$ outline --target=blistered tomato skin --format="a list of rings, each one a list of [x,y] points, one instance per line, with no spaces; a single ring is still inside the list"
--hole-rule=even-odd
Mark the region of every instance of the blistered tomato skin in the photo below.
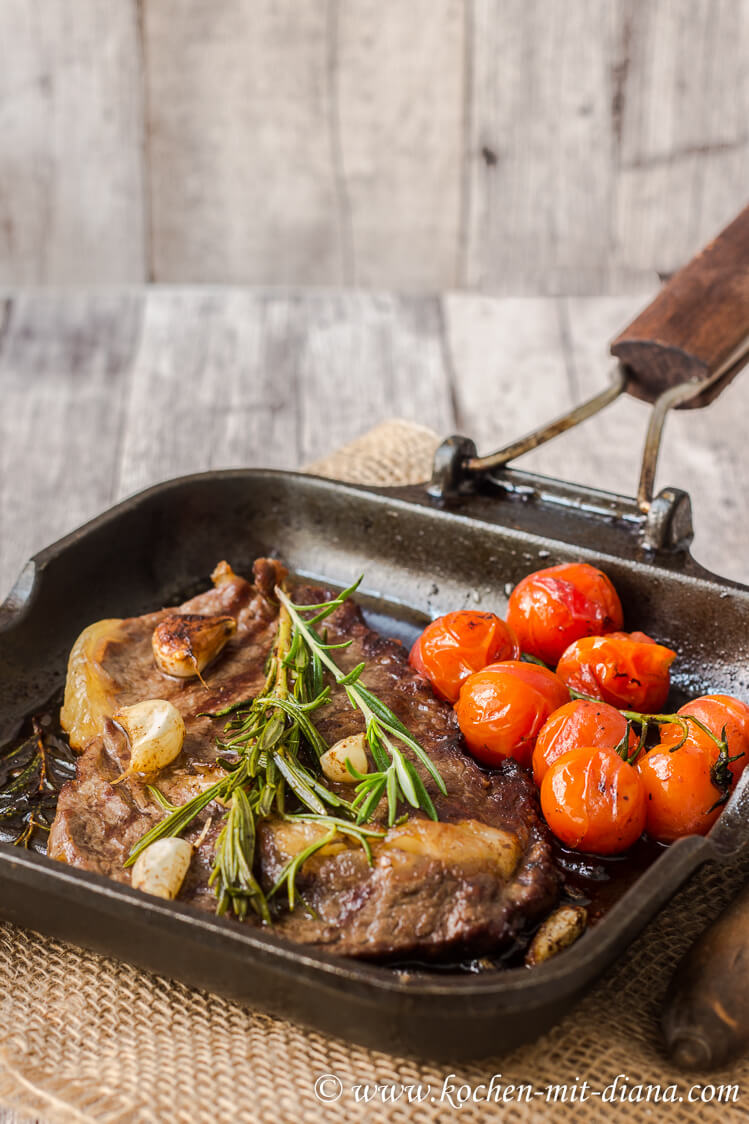
[[[452,703],[456,702],[462,684],[470,675],[492,663],[506,659],[516,659],[520,654],[519,644],[513,632],[504,621],[493,613],[464,610],[446,614],[428,625],[412,647],[409,660],[413,668],[429,681],[438,696]]]
[[[612,750],[604,748],[582,747],[562,756],[551,765],[542,782],[540,794],[542,811],[551,830],[563,844],[574,850],[600,855],[614,855],[628,850],[642,834],[646,821],[646,803],[644,786],[637,771]]]
[[[585,563],[556,565],[530,574],[515,587],[509,599],[507,622],[516,634],[522,650],[554,666],[571,642],[586,636],[600,635],[621,629],[623,625],[622,606],[613,584],[603,572]]]
[[[627,733],[627,722],[619,710],[605,703],[582,700],[575,700],[565,704],[552,714],[538,735],[532,758],[533,774],[536,785],[540,786],[548,769],[553,762],[566,753],[585,746],[596,748],[616,748]],[[629,738],[630,751],[634,751],[638,740],[634,730],[630,729]]]
[[[557,674],[568,687],[622,709],[648,713],[659,713],[665,704],[670,687],[670,667],[677,654],[673,650],[656,643],[642,632],[629,633],[613,633],[607,636],[584,638],[573,643],[563,654],[557,667]]]
[[[637,764],[646,796],[647,821],[646,828],[648,835],[661,842],[670,842],[689,834],[705,835],[722,812],[722,792],[711,780],[711,767],[718,758],[718,747],[713,745],[713,752],[709,752],[698,742],[687,740],[681,748],[671,751],[667,748],[658,746],[648,752]]]
[[[463,735],[470,752],[478,760],[487,765],[498,765],[505,757],[512,757],[526,767],[530,765],[531,756],[537,735],[552,712],[569,700],[568,691],[553,672],[534,664],[517,661],[503,661],[491,665],[469,677],[462,686],[455,711]]]
[[[717,737],[721,739],[724,727],[729,756],[737,756],[737,760],[730,762],[728,766],[736,781],[749,763],[749,705],[735,697],[721,694],[712,694],[699,697],[681,707],[677,714],[684,716],[692,715],[706,726]],[[684,732],[677,723],[660,727],[660,743],[665,747],[677,746],[682,740]],[[689,723],[689,741],[699,744],[714,756],[716,751],[716,745],[709,736],[693,723]]]

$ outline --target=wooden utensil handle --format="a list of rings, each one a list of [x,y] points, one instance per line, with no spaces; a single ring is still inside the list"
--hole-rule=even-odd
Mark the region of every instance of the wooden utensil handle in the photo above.
[[[666,1046],[672,1060],[686,1068],[705,1069],[722,1065],[749,1049],[749,886],[736,899],[696,941],[675,971],[664,1004],[662,1027]]]
[[[683,405],[690,407],[706,405],[730,382],[749,358],[749,209],[748,205],[723,232],[665,284],[655,299],[611,344],[611,352],[624,364],[629,378],[627,393],[651,402],[672,386],[690,381],[714,380]]]

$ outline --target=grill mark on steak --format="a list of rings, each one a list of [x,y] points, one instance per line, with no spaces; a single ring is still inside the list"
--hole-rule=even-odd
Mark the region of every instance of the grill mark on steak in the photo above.
[[[296,882],[305,904],[291,913],[279,900],[274,929],[291,940],[347,955],[372,958],[477,954],[502,948],[555,905],[559,886],[548,838],[537,811],[535,790],[527,774],[510,759],[499,769],[484,772],[465,752],[452,707],[436,699],[427,683],[410,668],[403,646],[370,630],[350,599],[325,621],[331,642],[352,641],[336,655],[344,671],[365,660],[364,682],[395,712],[426,750],[441,772],[449,794],[443,796],[427,773],[418,766],[439,815],[436,825],[418,812],[375,844],[372,868],[358,844],[338,840],[306,862]],[[155,781],[170,801],[179,805],[222,775],[215,742],[226,721],[203,715],[256,695],[263,687],[265,661],[276,631],[278,608],[271,593],[282,572],[279,564],[262,558],[255,563],[252,586],[222,563],[214,573],[215,588],[173,609],[115,623],[87,663],[85,680],[70,667],[64,714],[72,739],[92,684],[106,694],[105,712],[78,759],[77,776],[63,787],[49,841],[50,856],[129,884],[131,872],[123,867],[131,847],[164,815],[137,776],[112,785],[128,765],[129,750],[123,733],[108,717],[119,707],[147,698],[167,698],[180,708],[187,730],[182,753]],[[173,614],[231,614],[238,630],[205,674],[207,684],[164,676],[154,664],[150,641],[155,627]],[[268,818],[258,826],[260,878],[268,890],[290,856],[307,844],[321,828]],[[212,824],[197,849],[178,900],[203,909],[215,910],[215,895],[207,886],[222,812],[215,805],[198,818],[184,836],[195,843],[212,813]],[[352,709],[342,689],[334,688],[330,704],[315,714],[320,731],[329,744],[363,729],[362,715]],[[300,603],[315,603],[332,596],[326,589],[297,585],[292,594]],[[350,799],[351,786],[330,785]],[[387,810],[383,800],[376,816],[381,822]]]

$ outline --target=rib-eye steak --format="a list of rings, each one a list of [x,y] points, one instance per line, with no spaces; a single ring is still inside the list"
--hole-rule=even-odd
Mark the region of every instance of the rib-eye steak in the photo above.
[[[296,881],[303,901],[291,912],[280,894],[274,899],[274,930],[292,940],[347,955],[374,958],[484,953],[505,947],[555,905],[559,884],[545,830],[539,819],[532,782],[512,760],[497,770],[483,771],[465,754],[452,708],[436,699],[427,683],[410,668],[403,646],[368,629],[357,606],[349,599],[325,621],[330,642],[352,642],[335,654],[344,671],[366,661],[362,681],[388,705],[425,748],[446,782],[446,797],[419,766],[439,817],[438,823],[415,811],[374,843],[371,867],[357,841],[338,837],[304,863]],[[278,562],[256,561],[251,584],[222,563],[213,574],[214,588],[177,608],[130,619],[100,621],[83,632],[71,654],[61,721],[79,754],[76,778],[63,787],[49,841],[50,856],[126,883],[131,879],[125,863],[132,846],[165,815],[141,778],[126,775],[130,750],[124,733],[111,718],[120,707],[151,698],[169,699],[182,714],[187,732],[181,754],[154,782],[172,804],[181,804],[224,775],[215,743],[226,719],[206,716],[263,690],[265,663],[276,633],[279,608],[272,591],[283,573]],[[154,629],[174,613],[232,617],[237,626],[220,655],[201,678],[178,679],[163,673],[151,652]],[[287,862],[327,830],[316,824],[269,817],[258,828],[257,872],[264,889],[270,887]],[[215,894],[208,885],[223,809],[214,804],[196,819],[184,836],[197,846],[178,900],[202,909],[215,910]],[[316,724],[328,744],[363,730],[362,715],[351,707],[342,689],[334,687],[331,702],[315,713]],[[332,597],[327,590],[297,585],[292,591],[296,602],[312,604]],[[350,799],[351,786],[329,786]]]

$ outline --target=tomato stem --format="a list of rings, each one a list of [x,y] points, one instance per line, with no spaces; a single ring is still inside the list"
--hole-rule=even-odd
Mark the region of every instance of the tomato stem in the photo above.
[[[619,710],[627,721],[642,725],[643,731],[642,742],[647,731],[648,724],[667,725],[674,724],[679,726],[683,733],[683,738],[668,751],[673,752],[682,747],[689,734],[689,723],[692,723],[714,742],[720,751],[727,750],[726,729],[724,725],[721,737],[716,736],[701,720],[690,714],[648,714],[627,710]],[[602,700],[578,691],[573,688],[569,688],[571,696],[575,699],[600,703]],[[745,755],[741,753],[739,757]]]
[[[698,718],[689,714],[648,714],[627,710],[620,710],[621,715],[627,720],[627,729],[622,741],[614,749],[624,760],[631,764],[635,763],[644,748],[648,730],[650,724],[663,725],[678,725],[682,731],[682,737],[675,745],[668,748],[671,754],[683,746],[689,735],[689,726],[690,722],[711,739],[718,748],[719,754],[711,769],[711,780],[714,786],[722,795],[710,810],[727,801],[732,781],[732,775],[728,767],[734,761],[745,755],[743,751],[733,756],[728,755],[727,726],[723,726],[720,738]],[[632,755],[627,757],[630,726],[631,722],[641,725],[641,732],[638,744]],[[569,688],[571,696],[575,699],[600,703],[602,700],[578,691],[573,688]]]
[[[711,782],[720,794],[718,799],[708,810],[708,814],[726,802],[729,797],[734,778],[729,766],[733,762],[744,756],[743,752],[732,756],[728,756],[728,747],[726,733],[726,726],[724,725],[722,731],[720,745],[720,751],[717,759],[713,764],[710,771]]]

